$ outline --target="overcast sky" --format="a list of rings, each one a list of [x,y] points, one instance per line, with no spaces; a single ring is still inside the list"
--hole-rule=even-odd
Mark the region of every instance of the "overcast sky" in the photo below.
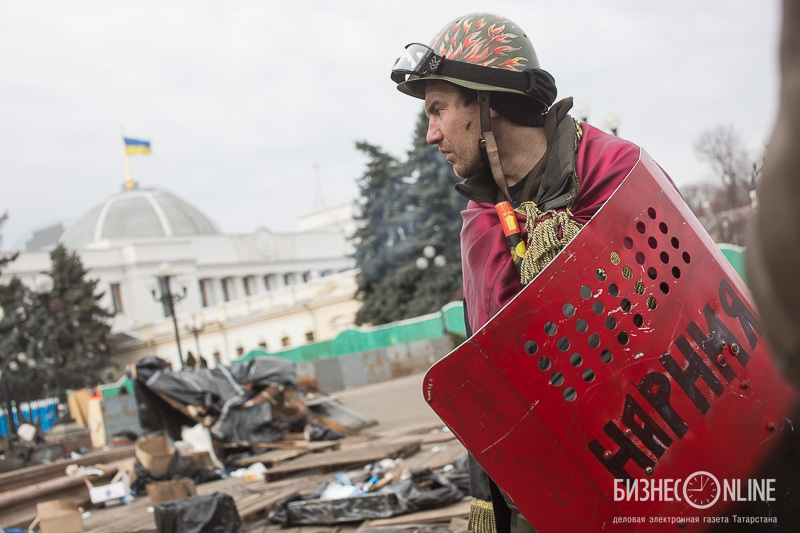
[[[58,222],[69,223],[120,189],[124,180],[120,126],[128,136],[152,141],[153,154],[129,159],[134,179],[143,187],[160,187],[176,193],[209,215],[226,233],[249,233],[262,225],[276,232],[295,230],[295,217],[323,203],[328,206],[355,199],[365,160],[353,145],[363,139],[401,157],[407,151],[421,103],[398,92],[389,78],[390,67],[408,42],[428,42],[444,24],[462,14],[488,9],[512,19],[529,34],[543,67],[555,77],[560,96],[590,107],[589,122],[603,128],[605,115],[615,113],[621,117],[620,135],[643,146],[679,185],[710,179],[709,166],[698,159],[692,146],[702,132],[719,125],[734,125],[750,148],[759,148],[771,131],[777,111],[779,0],[724,0],[649,2],[638,0],[538,0],[477,2],[470,0],[342,1],[188,0],[117,2],[106,0],[8,0],[0,4],[0,213],[7,211],[10,217],[2,229],[3,249],[21,248],[33,231]]]

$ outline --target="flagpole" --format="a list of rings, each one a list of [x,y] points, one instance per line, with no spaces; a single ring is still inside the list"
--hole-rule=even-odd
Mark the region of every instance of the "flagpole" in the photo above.
[[[121,125],[120,127],[120,131],[123,148],[123,157],[125,173],[125,190],[130,190],[136,187],[133,182],[128,159],[127,148],[125,142],[124,133]]]

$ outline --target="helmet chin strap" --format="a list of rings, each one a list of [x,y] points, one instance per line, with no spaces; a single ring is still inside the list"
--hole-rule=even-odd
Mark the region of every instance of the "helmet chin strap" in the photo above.
[[[500,160],[497,144],[494,134],[491,130],[490,101],[490,92],[478,91],[478,100],[480,113],[481,133],[480,146],[486,153],[493,178],[498,188],[502,192],[504,200],[497,203],[495,207],[508,245],[512,260],[517,272],[521,275],[522,262],[526,254],[526,244],[522,239],[520,227],[513,207],[505,177]]]
[[[481,138],[480,143],[481,147],[487,155],[492,176],[499,190],[502,192],[504,199],[510,203],[511,199],[509,194],[505,176],[502,167],[495,137],[491,127],[490,104],[490,93],[486,91],[478,91],[478,100],[480,115]]]

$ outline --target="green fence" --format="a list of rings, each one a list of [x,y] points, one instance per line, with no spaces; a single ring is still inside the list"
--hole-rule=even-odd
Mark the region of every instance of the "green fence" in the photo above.
[[[438,312],[381,326],[344,330],[333,339],[309,344],[302,346],[272,353],[259,349],[253,350],[246,354],[239,362],[248,360],[253,357],[274,356],[290,360],[296,363],[308,362],[335,357],[347,354],[379,349],[400,344],[407,344],[415,341],[439,338],[449,335],[466,336],[462,302],[450,302]]]

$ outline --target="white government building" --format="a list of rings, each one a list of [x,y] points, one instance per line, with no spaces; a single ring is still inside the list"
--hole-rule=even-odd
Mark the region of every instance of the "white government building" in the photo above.
[[[274,233],[263,227],[245,235],[225,235],[206,215],[173,193],[160,189],[131,187],[113,195],[81,216],[57,238],[69,249],[77,251],[83,263],[104,294],[100,304],[117,312],[113,320],[114,361],[122,367],[146,355],[156,355],[170,361],[176,370],[180,369],[174,325],[161,302],[155,299],[160,294],[158,277],[171,272],[171,293],[186,296],[175,305],[181,349],[185,361],[190,350],[196,359],[201,354],[210,366],[227,364],[259,346],[271,352],[337,336],[345,328],[352,327],[357,309],[353,247],[348,238],[355,231],[354,206],[349,204],[326,208],[298,217],[296,233]],[[23,253],[2,272],[1,284],[14,275],[31,285],[37,274],[51,270],[49,252],[53,244],[52,229],[35,235]]]

